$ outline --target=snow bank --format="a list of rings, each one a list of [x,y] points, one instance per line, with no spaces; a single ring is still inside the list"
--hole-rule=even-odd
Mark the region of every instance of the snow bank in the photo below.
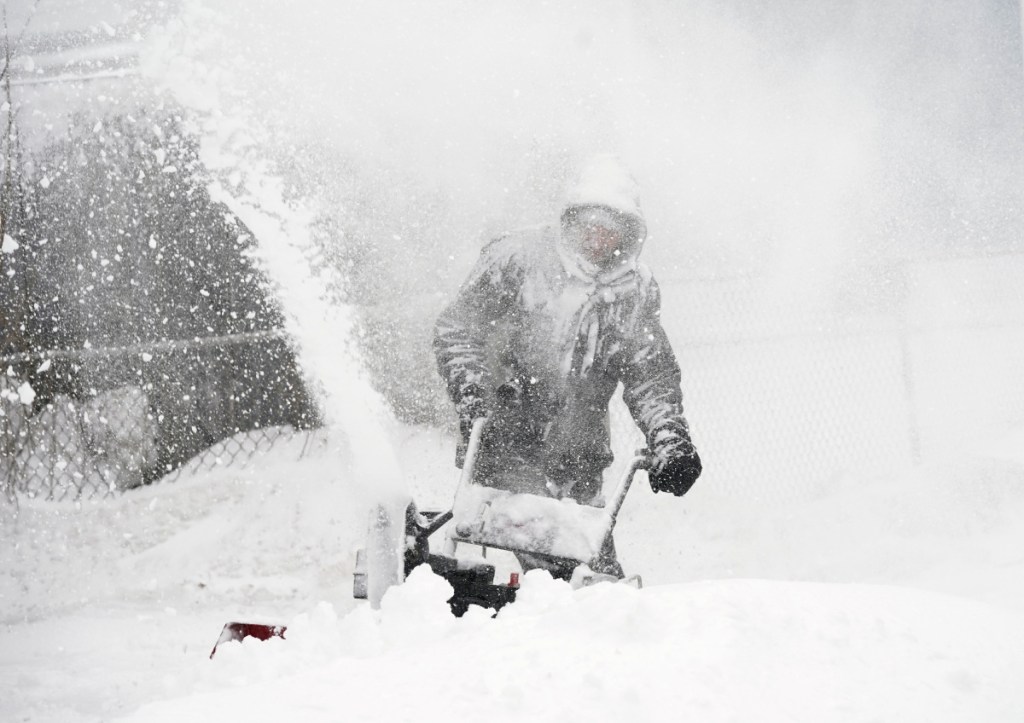
[[[1018,684],[1024,672],[1024,617],[970,601],[895,588],[753,581],[693,583],[637,591],[627,586],[601,585],[573,593],[568,585],[537,571],[525,575],[520,600],[493,620],[482,614],[454,620],[446,612],[447,585],[427,572],[412,576],[403,588],[388,594],[379,613],[363,608],[338,621],[327,607],[294,623],[294,640],[230,645],[211,664],[203,694],[144,707],[126,719],[153,722],[182,720],[319,721],[474,720],[485,714],[488,720],[847,720],[1012,721],[1024,716],[1024,693]]]
[[[22,501],[20,513],[0,507],[3,539],[0,549],[0,622],[35,621],[85,606],[125,603],[150,606],[218,604],[227,600],[242,613],[280,613],[279,600],[305,597],[307,606],[338,592],[334,588],[351,569],[350,551],[357,543],[365,518],[358,493],[345,484],[347,460],[323,440],[310,440],[307,433],[278,441],[270,452],[257,454],[250,467],[186,473],[174,483],[146,487],[112,499],[69,502]]]

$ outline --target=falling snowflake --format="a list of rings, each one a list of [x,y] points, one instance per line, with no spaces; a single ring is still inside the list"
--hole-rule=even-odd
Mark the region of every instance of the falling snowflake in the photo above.
[[[35,391],[26,380],[18,389],[18,395],[20,400],[24,405],[29,406],[34,402],[36,395]]]

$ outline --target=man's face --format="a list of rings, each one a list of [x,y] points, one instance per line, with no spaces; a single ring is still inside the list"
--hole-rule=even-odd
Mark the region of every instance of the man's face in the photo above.
[[[570,223],[570,233],[577,251],[583,259],[601,268],[610,268],[626,260],[635,250],[637,239],[635,230],[631,227],[629,219],[621,214],[602,207],[580,208],[574,215]]]
[[[622,229],[584,222],[580,229],[580,251],[584,258],[599,266],[606,266],[610,265],[621,255],[624,236]]]

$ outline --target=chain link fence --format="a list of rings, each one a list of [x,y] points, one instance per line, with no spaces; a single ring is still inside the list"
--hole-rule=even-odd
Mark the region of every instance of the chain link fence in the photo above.
[[[681,361],[686,409],[706,468],[702,484],[724,493],[750,496],[768,503],[815,496],[847,475],[888,475],[910,464],[961,452],[1024,423],[1024,373],[1024,256],[904,262],[887,271],[890,289],[832,290],[829,304],[785,292],[765,281],[663,279],[664,323]],[[179,473],[239,464],[306,429],[318,427],[318,416],[279,332],[258,332],[157,345],[40,353],[0,359],[0,476],[6,493],[59,499],[105,495]],[[643,443],[624,405],[617,400],[610,416],[618,467]]]
[[[279,331],[269,331],[113,348],[48,351],[0,358],[0,476],[6,496],[13,500],[19,495],[56,499],[104,496],[177,474],[182,468],[201,469],[241,462],[304,429],[318,426],[318,414],[298,373],[290,349]]]
[[[771,503],[816,496],[845,476],[893,474],[910,464],[961,454],[1024,423],[1024,255],[901,262],[873,272],[869,280],[801,295],[761,279],[705,280],[660,279],[663,293],[663,322],[679,356],[687,414],[706,469],[701,483],[725,494],[743,495]],[[622,402],[617,402],[610,415],[618,467],[642,441]]]
[[[302,429],[287,425],[244,431],[211,446],[161,478],[160,482],[173,482],[180,478],[212,471],[216,469],[229,466],[235,469],[243,469],[269,452],[294,440],[300,440],[302,445],[297,447],[296,459],[303,459],[314,450],[319,450],[327,446],[327,430],[323,427],[308,429]]]

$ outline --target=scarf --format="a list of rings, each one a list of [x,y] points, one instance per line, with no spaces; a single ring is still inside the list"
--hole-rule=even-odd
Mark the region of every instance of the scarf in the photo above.
[[[636,271],[636,258],[631,258],[611,269],[605,270],[583,259],[568,247],[561,236],[556,245],[562,264],[572,280],[581,285],[580,293],[584,295],[584,301],[573,317],[574,341],[562,359],[561,370],[566,380],[573,377],[584,379],[589,375],[605,341],[609,338],[605,328],[611,319],[607,311],[621,295],[635,287]]]

